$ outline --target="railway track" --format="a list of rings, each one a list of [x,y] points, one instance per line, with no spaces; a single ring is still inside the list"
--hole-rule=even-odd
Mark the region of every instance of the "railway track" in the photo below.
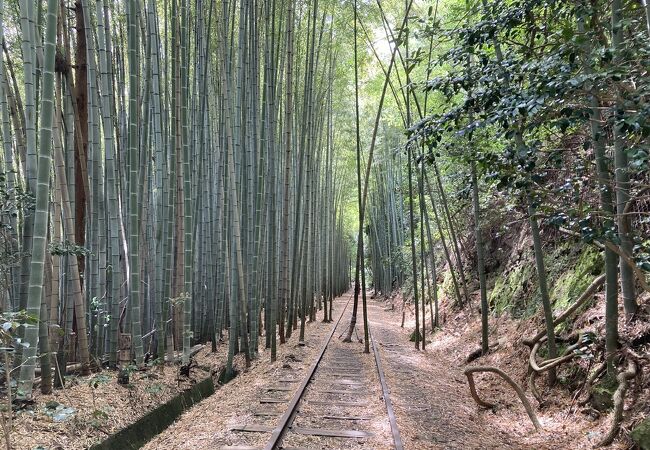
[[[403,449],[378,350],[371,333],[372,353],[363,355],[360,348],[345,344],[334,337],[344,333],[348,322],[341,319],[349,315],[349,298],[337,320],[332,327],[311,365],[301,380],[289,377],[279,378],[274,385],[269,386],[259,399],[259,408],[254,414],[257,420],[232,426],[230,430],[237,433],[260,433],[269,434],[264,446],[233,445],[221,447],[222,450],[250,450],[348,448],[364,447],[369,448]],[[291,393],[290,397],[281,395]]]

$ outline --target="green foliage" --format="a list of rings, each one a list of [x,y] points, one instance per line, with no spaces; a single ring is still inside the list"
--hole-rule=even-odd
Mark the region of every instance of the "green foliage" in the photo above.
[[[91,414],[91,418],[89,422],[90,426],[94,428],[100,428],[104,426],[108,421],[109,417],[108,413],[101,409],[94,409]]]
[[[411,342],[422,341],[423,339],[422,335],[419,329],[418,330],[414,330],[409,336],[409,341]]]
[[[157,383],[153,383],[145,388],[145,391],[150,394],[155,395],[160,394],[163,390],[163,388],[161,384]]]
[[[108,375],[103,374],[99,374],[94,376],[89,380],[89,386],[93,388],[93,389],[97,389],[100,386],[106,384],[110,382],[112,378]]]
[[[14,173],[7,173],[0,170],[0,292],[11,287],[12,275],[12,271],[19,266],[21,261],[28,254],[20,251],[16,235],[17,231],[15,226],[18,219],[22,216],[29,214],[34,204],[34,196],[25,193],[19,188],[10,188],[8,182],[7,177],[13,177]]]
[[[48,248],[50,254],[56,256],[74,255],[77,256],[86,256],[91,254],[90,250],[82,246],[77,245],[66,240],[67,241],[59,242],[54,241],[49,243]]]
[[[650,418],[646,418],[635,426],[631,432],[631,438],[641,449],[646,450],[650,450]]]
[[[626,44],[624,55],[615,62],[609,45],[610,21],[608,2],[572,2],[537,0],[508,1],[496,0],[486,3],[487,7],[472,5],[469,15],[461,20],[462,25],[452,29],[430,24],[420,30],[421,37],[430,37],[448,45],[433,56],[437,73],[421,85],[424,90],[443,99],[441,109],[434,105],[429,115],[409,129],[409,139],[425,143],[429,149],[428,161],[444,158],[459,162],[475,159],[483,181],[515,199],[521,199],[524,193],[532,193],[535,208],[554,226],[568,228],[581,234],[585,242],[606,241],[618,243],[617,229],[610,226],[597,201],[600,188],[596,182],[591,138],[585,138],[590,122],[590,89],[604,97],[622,96],[623,108],[603,108],[606,130],[618,125],[626,139],[630,173],[639,177],[633,191],[641,188],[648,169],[650,127],[648,98],[650,79],[646,69],[650,58],[650,47],[643,10],[634,2],[626,2],[622,26]],[[650,269],[647,244],[641,237],[648,228],[641,215],[636,222],[634,255],[638,265],[646,270]],[[578,19],[582,16],[589,17],[585,33],[578,32]],[[458,195],[468,190],[469,182],[465,181],[456,185]],[[592,74],[584,71],[585,59],[594,69]],[[421,52],[415,51],[422,64],[426,62]],[[464,5],[454,3],[462,13]],[[612,140],[609,135],[600,139]]]

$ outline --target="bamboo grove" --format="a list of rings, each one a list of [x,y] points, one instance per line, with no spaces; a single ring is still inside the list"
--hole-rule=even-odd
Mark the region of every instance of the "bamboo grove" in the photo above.
[[[337,71],[336,23],[333,4],[299,3],[294,0],[204,0],[56,1],[5,0],[0,6],[3,52],[0,64],[3,205],[2,224],[4,258],[0,295],[6,333],[18,333],[14,364],[18,371],[19,394],[30,398],[37,373],[44,393],[64,382],[65,368],[76,362],[83,374],[100,365],[149,364],[175,358],[175,349],[187,365],[193,343],[211,341],[214,348],[224,336],[228,341],[227,374],[231,374],[235,354],[243,354],[247,364],[265,346],[275,360],[276,346],[298,331],[304,340],[306,321],[315,321],[317,309],[330,321],[333,298],[348,289],[349,280],[349,241],[344,232],[341,211],[346,185],[337,154],[333,88]]]
[[[360,297],[368,350],[366,287],[378,295],[403,294],[403,325],[412,302],[415,347],[425,348],[429,335],[444,324],[441,302],[481,316],[481,353],[487,353],[496,330],[490,328],[499,266],[500,239],[529,239],[535,288],[533,309],[544,316],[543,344],[552,363],[562,349],[547,250],[561,239],[602,254],[603,270],[585,292],[605,286],[604,366],[612,377],[619,365],[619,318],[634,321],[650,267],[648,232],[648,125],[650,9],[632,0],[562,2],[542,0],[350,2],[275,0],[0,1],[3,49],[0,73],[2,228],[0,298],[8,329],[19,323],[15,359],[21,391],[29,397],[37,372],[44,390],[63,381],[62,371],[74,362],[86,373],[96,364],[120,365],[133,359],[136,366],[175,359],[175,350],[187,364],[193,343],[228,339],[228,374],[238,353],[248,362],[265,346],[274,360],[277,346],[296,332],[303,341],[306,323],[321,309],[325,321],[331,320],[333,298],[355,281],[353,313],[346,341],[352,340]],[[549,385],[555,383],[555,364],[547,364]]]

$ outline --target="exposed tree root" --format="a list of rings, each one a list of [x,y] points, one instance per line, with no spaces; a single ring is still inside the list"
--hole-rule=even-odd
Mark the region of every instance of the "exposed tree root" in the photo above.
[[[537,352],[545,339],[542,339],[534,344],[529,356],[529,364],[533,371],[539,373],[546,371],[572,359],[577,355],[571,352],[581,346],[582,338],[582,334],[580,333],[577,338],[577,342],[569,347],[558,357],[549,360],[545,360],[538,364],[536,358]]]
[[[531,392],[540,405],[543,403],[542,397],[537,389],[535,382],[536,379],[538,375],[538,372],[532,370],[529,376],[529,387],[531,391]]]
[[[486,366],[477,366],[475,367],[469,367],[464,370],[464,372],[467,377],[471,395],[478,405],[488,408],[494,407],[495,405],[481,399],[478,395],[474,381],[473,376],[474,373],[490,372],[498,375],[502,378],[515,390],[531,420],[536,430],[540,430],[542,427],[535,413],[522,388],[509,376],[504,372],[496,367]]]
[[[572,359],[577,356],[573,351],[582,345],[582,334],[580,333],[577,337],[577,342],[574,344],[569,346],[559,357],[549,360],[545,360],[538,364],[536,356],[540,347],[545,341],[547,337],[544,337],[534,344],[529,356],[529,365],[531,369],[531,372],[529,376],[529,386],[533,395],[541,406],[543,402],[541,395],[537,389],[535,382],[537,376],[541,373],[557,366]]]
[[[591,299],[596,292],[605,282],[605,276],[604,274],[597,277],[585,290],[576,301],[576,302],[553,321],[553,326],[555,327],[564,321],[588,301]],[[528,346],[531,347],[546,335],[546,329],[544,329],[532,338],[523,339],[523,343]]]
[[[614,408],[612,415],[612,422],[609,430],[607,434],[600,443],[597,444],[596,447],[602,447],[610,445],[618,434],[623,417],[624,402],[625,394],[629,385],[629,381],[635,377],[637,373],[637,366],[635,361],[631,359],[628,359],[626,370],[621,372],[617,375],[618,386],[613,396]]]
[[[471,352],[468,356],[466,360],[466,363],[470,363],[472,362],[481,356],[484,356],[481,346],[475,350]],[[489,344],[489,347],[488,354],[495,350],[499,345],[499,344],[500,343],[496,342],[495,343]]]

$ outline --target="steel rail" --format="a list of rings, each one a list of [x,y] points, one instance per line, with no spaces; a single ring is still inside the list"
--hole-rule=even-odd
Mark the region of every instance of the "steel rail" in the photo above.
[[[264,450],[275,450],[283,438],[286,432],[291,426],[297,412],[297,408],[306,390],[307,386],[311,383],[321,361],[346,311],[351,299],[351,297],[346,304],[324,343],[321,348],[316,359],[310,368],[303,381],[292,398],[287,409],[281,418],[278,424],[271,433],[271,437],[264,447]],[[393,437],[395,450],[403,450],[403,445],[397,424],[394,409],[390,398],[389,391],[380,359],[380,355],[371,332],[369,333],[372,344],[375,363],[389,420],[391,431]]]
[[[391,400],[390,401],[389,390],[385,378],[382,366],[380,360],[380,356],[373,336],[369,327],[370,336],[378,374],[389,419],[390,425],[395,447],[395,450],[403,450],[403,446],[400,434]]]
[[[311,381],[334,334],[350,302],[352,294],[342,311],[340,316],[334,325],[327,339],[320,350],[318,355],[315,361],[310,368],[307,375],[297,390],[288,406],[288,408],[281,418],[279,423],[274,429],[269,440],[264,447],[264,450],[273,450],[278,445],[287,429],[291,424],[296,413],[298,405],[307,387]]]

